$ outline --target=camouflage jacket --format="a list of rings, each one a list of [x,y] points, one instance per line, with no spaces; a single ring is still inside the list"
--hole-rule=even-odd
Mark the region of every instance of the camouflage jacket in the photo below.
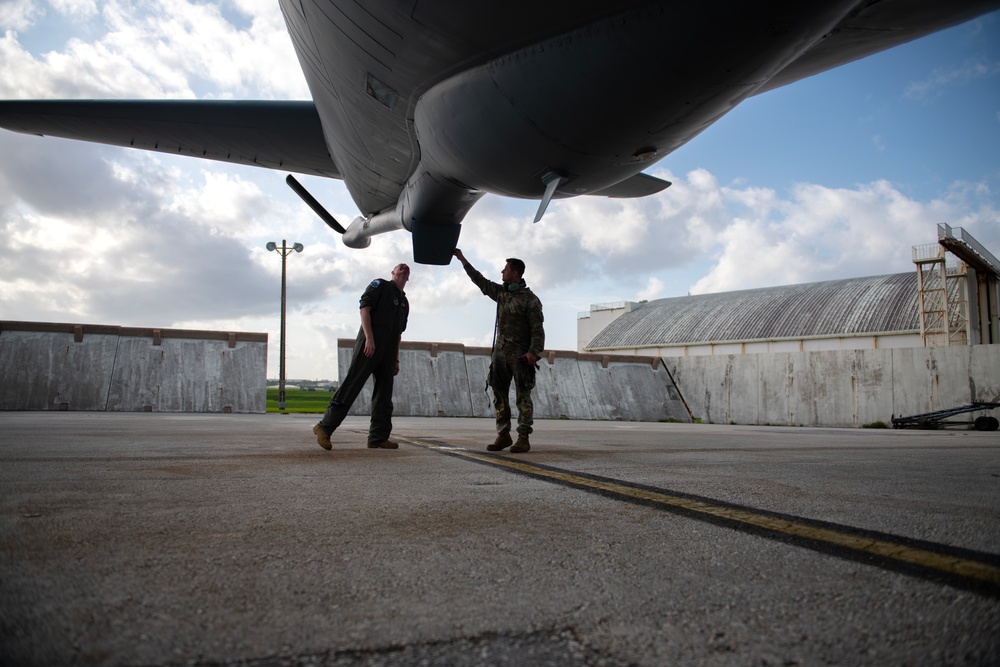
[[[503,284],[490,281],[469,264],[465,264],[465,269],[470,278],[485,295],[497,302],[497,336],[496,349],[505,351],[508,355],[521,356],[528,351],[540,357],[544,349],[544,336],[542,304],[536,295],[522,281],[517,289],[511,291]]]

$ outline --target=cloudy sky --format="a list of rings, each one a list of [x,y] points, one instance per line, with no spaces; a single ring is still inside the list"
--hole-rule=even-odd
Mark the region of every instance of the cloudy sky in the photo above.
[[[475,266],[496,280],[507,256],[520,256],[527,264],[526,281],[544,300],[548,349],[576,349],[576,316],[595,304],[912,271],[911,245],[935,242],[938,222],[963,227],[1000,256],[1000,12],[750,100],[647,172],[675,183],[658,196],[637,200],[580,199],[555,201],[540,224],[531,222],[537,204],[487,196],[467,215],[459,244]],[[302,242],[306,250],[288,258],[287,377],[336,378],[336,338],[354,336],[359,326],[357,299],[370,279],[388,276],[393,264],[411,260],[410,239],[404,232],[380,236],[364,252],[347,249],[284,184],[285,173],[0,131],[0,319],[267,332],[271,337],[267,376],[278,377],[280,258],[264,248],[268,241]],[[309,97],[275,0],[188,1],[0,0],[0,98],[159,98],[304,99]],[[414,266],[408,291],[413,312],[405,339],[490,345],[494,310],[455,263],[447,267]],[[358,213],[341,182],[297,176],[336,217],[349,222]]]

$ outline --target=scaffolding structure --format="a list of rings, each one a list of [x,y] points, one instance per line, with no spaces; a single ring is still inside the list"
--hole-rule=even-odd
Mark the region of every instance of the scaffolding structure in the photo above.
[[[968,306],[964,298],[967,273],[964,265],[948,255],[947,249],[939,244],[913,245],[913,261],[917,267],[920,333],[923,347],[937,347],[968,344]]]
[[[1000,262],[965,230],[942,223],[938,225],[938,243],[913,246],[913,261],[917,265],[919,321],[923,347],[942,346],[997,342],[997,281],[1000,276]],[[970,301],[974,307],[970,312]]]

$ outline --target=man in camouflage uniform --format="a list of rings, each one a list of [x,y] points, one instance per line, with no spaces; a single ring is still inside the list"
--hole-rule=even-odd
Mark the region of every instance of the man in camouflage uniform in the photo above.
[[[331,399],[322,420],[312,428],[319,445],[328,451],[332,446],[330,436],[342,422],[370,376],[374,376],[370,426],[367,448],[396,449],[398,444],[389,440],[392,428],[391,420],[393,408],[392,399],[394,376],[399,373],[399,348],[401,336],[407,325],[409,306],[403,289],[409,278],[410,269],[404,262],[393,268],[391,280],[377,279],[371,282],[359,300],[361,325],[357,337],[350,367],[343,382]]]
[[[530,448],[529,435],[533,429],[533,405],[531,392],[535,385],[536,364],[544,349],[544,335],[542,305],[539,299],[526,285],[522,277],[526,266],[520,259],[508,258],[502,273],[502,284],[489,281],[467,261],[460,249],[455,248],[453,255],[459,259],[473,283],[487,296],[497,302],[497,329],[488,382],[492,389],[498,435],[494,443],[486,447],[490,451],[500,451],[510,446],[513,453],[527,452]],[[513,443],[511,433],[511,410],[509,402],[509,389],[512,379],[515,385],[516,405],[518,410],[517,441]]]

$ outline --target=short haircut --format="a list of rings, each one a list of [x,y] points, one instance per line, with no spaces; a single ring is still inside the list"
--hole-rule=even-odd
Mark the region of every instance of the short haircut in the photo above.
[[[525,269],[525,265],[523,261],[519,259],[515,258],[507,258],[506,262],[510,264],[511,268],[515,270],[519,274],[517,275],[523,276]]]

